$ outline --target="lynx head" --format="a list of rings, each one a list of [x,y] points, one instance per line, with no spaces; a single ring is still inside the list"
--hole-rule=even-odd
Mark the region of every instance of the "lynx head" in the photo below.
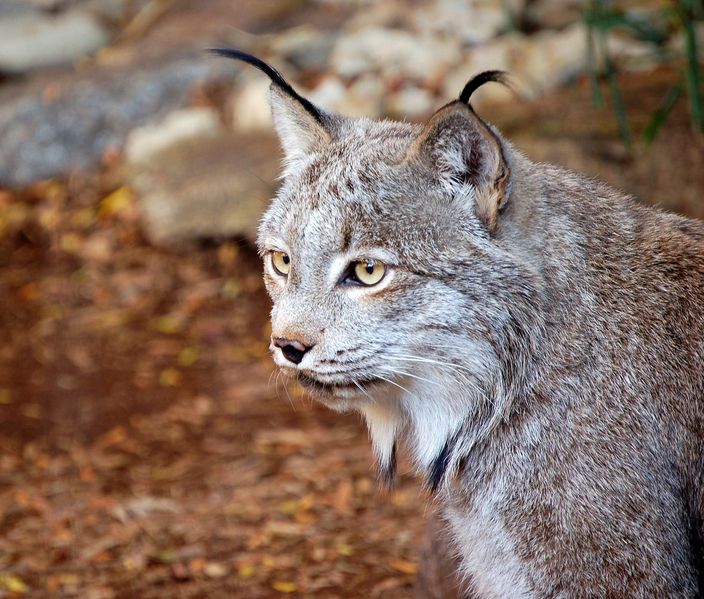
[[[473,90],[487,81],[504,79],[501,72],[486,72],[470,80],[458,99],[439,109],[424,125],[344,117],[324,111],[296,93],[274,68],[243,52],[217,49],[218,54],[243,60],[263,70],[271,79],[271,108],[285,158],[282,186],[260,223],[258,245],[264,261],[265,284],[273,300],[271,349],[277,366],[294,376],[315,397],[335,410],[358,410],[365,416],[383,474],[393,478],[396,439],[405,438],[417,463],[435,488],[456,464],[466,446],[503,415],[502,399],[516,383],[516,377],[505,374],[510,348],[525,342],[520,335],[521,302],[514,295],[531,295],[518,284],[520,268],[496,242],[503,213],[511,198],[511,173],[505,145],[497,133],[478,117],[468,102]]]

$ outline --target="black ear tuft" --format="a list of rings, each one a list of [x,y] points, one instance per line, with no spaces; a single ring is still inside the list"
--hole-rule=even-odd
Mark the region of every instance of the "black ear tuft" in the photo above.
[[[493,81],[500,83],[512,90],[511,82],[506,72],[498,70],[491,70],[479,73],[467,82],[459,96],[459,101],[464,104],[469,104],[472,94],[480,87],[486,83]]]
[[[322,119],[321,114],[317,107],[304,97],[300,96],[276,69],[262,60],[250,54],[240,50],[225,48],[215,48],[213,49],[208,49],[208,53],[224,57],[242,61],[255,67],[263,72],[271,79],[272,83],[277,86],[287,94],[297,101],[306,111],[318,121],[322,123]]]

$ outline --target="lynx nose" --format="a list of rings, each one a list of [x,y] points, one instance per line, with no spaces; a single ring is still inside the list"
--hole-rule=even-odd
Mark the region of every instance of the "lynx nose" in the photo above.
[[[280,338],[273,338],[272,340],[274,345],[280,348],[284,357],[289,361],[295,364],[299,364],[302,360],[304,355],[313,346],[306,346],[299,341],[295,340]]]

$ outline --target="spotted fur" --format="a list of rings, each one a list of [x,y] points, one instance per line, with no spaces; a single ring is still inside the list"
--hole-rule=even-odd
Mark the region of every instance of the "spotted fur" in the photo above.
[[[464,593],[474,597],[695,597],[700,592],[704,496],[704,224],[642,206],[606,185],[556,167],[531,162],[474,113],[466,98],[443,107],[424,125],[348,118],[319,110],[319,120],[275,79],[271,105],[285,155],[284,182],[261,222],[259,244],[265,263],[265,281],[273,300],[272,327],[274,337],[298,340],[310,349],[296,366],[273,347],[274,360],[287,372],[317,381],[311,388],[317,398],[335,410],[357,410],[365,416],[381,471],[392,478],[397,444],[401,443],[435,492],[454,544],[438,555],[457,556]],[[373,258],[389,265],[381,284],[368,288],[344,284],[341,277],[350,261]],[[291,256],[289,277],[276,276],[266,259],[272,249]]]

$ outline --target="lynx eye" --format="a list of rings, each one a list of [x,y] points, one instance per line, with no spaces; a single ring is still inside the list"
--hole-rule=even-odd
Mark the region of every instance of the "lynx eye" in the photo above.
[[[276,273],[282,276],[287,276],[290,270],[290,259],[289,255],[283,252],[279,251],[272,251],[270,255],[271,255],[271,263],[273,268]]]
[[[353,274],[355,279],[360,283],[367,286],[375,285],[381,281],[386,272],[386,265],[380,262],[372,260],[364,260],[354,263]]]

